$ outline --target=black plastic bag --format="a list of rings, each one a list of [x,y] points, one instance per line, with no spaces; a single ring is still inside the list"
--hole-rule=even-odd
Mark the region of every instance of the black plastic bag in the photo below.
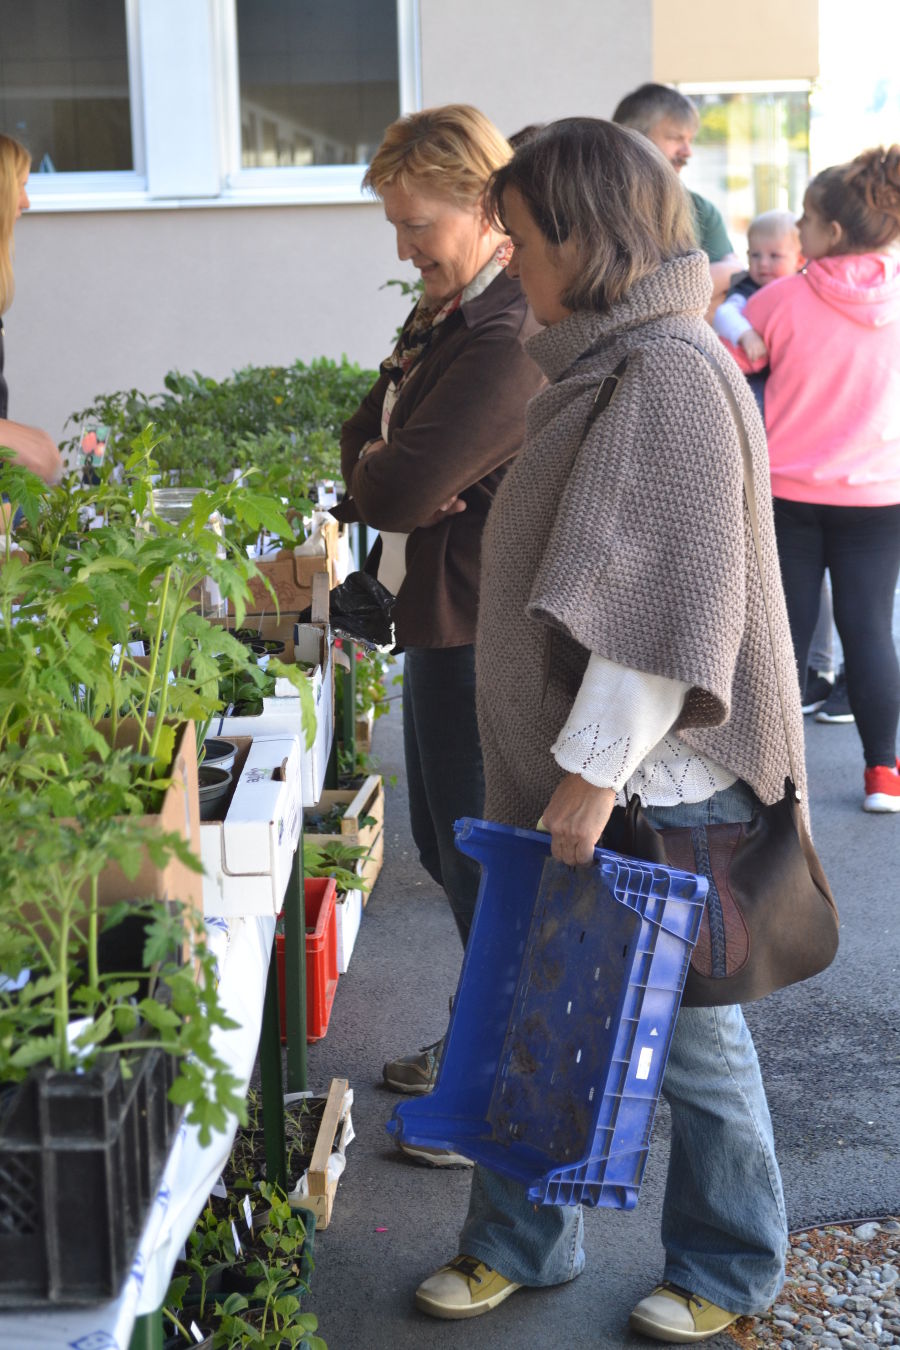
[[[395,597],[375,576],[365,571],[356,571],[349,574],[345,581],[329,592],[329,621],[335,632],[371,648],[386,650],[396,646],[392,614]],[[311,608],[300,613],[299,622],[310,622]]]

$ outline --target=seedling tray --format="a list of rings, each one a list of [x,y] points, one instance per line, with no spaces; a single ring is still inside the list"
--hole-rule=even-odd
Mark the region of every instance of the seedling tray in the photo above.
[[[115,1056],[83,1074],[37,1069],[22,1083],[8,1090],[0,1103],[0,1308],[100,1302],[117,1296],[125,1280],[166,1161],[169,1141],[179,1113],[166,1099],[173,1072],[172,1060],[160,1050],[150,1049],[132,1061],[133,1077],[124,1080]]]

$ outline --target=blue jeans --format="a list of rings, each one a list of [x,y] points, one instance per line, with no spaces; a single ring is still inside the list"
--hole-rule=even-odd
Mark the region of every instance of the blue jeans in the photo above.
[[[760,1313],[770,1306],[783,1284],[787,1234],[786,1214],[769,1113],[754,1045],[739,1006],[680,1009],[661,1091],[672,1109],[671,1148],[662,1217],[662,1240],[667,1255],[663,1277],[737,1314]],[[461,1233],[459,1251],[474,1256],[516,1283],[537,1286],[556,1284],[576,1277],[584,1266],[582,1214],[579,1207],[536,1206],[528,1200],[525,1188],[479,1166],[475,1168],[468,1214]],[[646,813],[656,825],[696,825],[749,819],[757,799],[747,786],[740,781],[703,802],[671,808],[646,807]]]
[[[474,647],[470,645],[446,648],[406,648],[403,689],[404,746],[412,834],[423,866],[446,893],[464,946],[467,939],[480,885],[480,864],[455,849],[453,821],[465,816],[481,819],[484,808],[484,776],[475,705]]]

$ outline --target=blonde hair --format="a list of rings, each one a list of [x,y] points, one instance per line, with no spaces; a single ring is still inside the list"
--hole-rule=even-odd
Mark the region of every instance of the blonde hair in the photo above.
[[[663,155],[640,132],[603,120],[573,117],[552,123],[516,151],[513,161],[493,174],[486,197],[488,215],[502,225],[504,192],[511,186],[520,193],[543,236],[554,248],[572,239],[576,258],[572,280],[560,300],[570,310],[606,310],[663,263],[697,250],[690,199]]]
[[[771,238],[790,237],[793,244],[799,249],[800,243],[796,217],[789,211],[773,209],[762,213],[753,219],[750,223],[747,230],[748,244],[754,235],[765,236]]]
[[[450,200],[461,206],[473,206],[480,202],[489,176],[511,158],[513,151],[508,141],[485,115],[470,105],[452,104],[422,111],[399,119],[389,126],[363,180],[363,186],[380,196],[385,187],[397,185],[404,191],[418,190],[428,195]]]
[[[30,170],[31,160],[29,152],[19,142],[0,132],[0,316],[8,309],[12,301],[14,292],[13,257],[13,231],[22,179]]]

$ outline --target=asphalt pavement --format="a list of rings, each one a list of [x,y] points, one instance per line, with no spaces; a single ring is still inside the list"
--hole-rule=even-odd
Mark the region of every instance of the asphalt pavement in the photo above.
[[[415,1311],[413,1293],[418,1281],[454,1254],[468,1196],[469,1172],[428,1169],[403,1158],[383,1128],[398,1098],[381,1085],[381,1063],[436,1039],[446,1027],[448,998],[456,988],[462,952],[446,900],[418,864],[409,829],[403,772],[399,702],[376,724],[374,751],[387,781],[385,865],[368,904],[348,972],[340,978],[328,1033],[309,1049],[310,1087],[323,1089],[338,1074],[353,1086],[355,1139],[349,1149],[329,1228],[317,1236],[310,1309],[330,1350],[478,1350],[520,1350],[524,1347],[606,1350],[652,1344],[626,1331],[628,1312],[660,1277],[663,1257],[658,1231],[669,1136],[668,1109],[660,1105],[639,1203],[631,1213],[600,1209],[585,1212],[587,1269],[575,1282],[557,1289],[519,1292],[493,1313],[465,1322],[438,1322]],[[900,816],[871,816],[861,811],[863,759],[854,725],[820,725],[807,718],[807,749],[814,837],[839,905],[842,926],[839,956],[827,973],[747,1007],[767,1088],[792,1229],[833,1221],[900,1213]],[[722,1336],[706,1345],[734,1350],[734,1341]]]

